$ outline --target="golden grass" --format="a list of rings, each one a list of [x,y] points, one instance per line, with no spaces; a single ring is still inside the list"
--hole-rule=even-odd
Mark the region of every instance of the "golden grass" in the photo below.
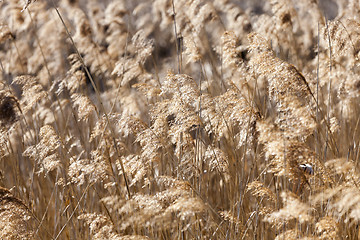
[[[130,1],[116,0],[11,1],[4,0],[0,2],[0,133],[0,239],[309,239],[359,239],[360,203],[359,145],[360,141],[359,112],[360,90],[360,26],[358,22],[360,6],[357,1],[309,1],[272,0],[244,1],[219,0],[209,1],[179,0]]]

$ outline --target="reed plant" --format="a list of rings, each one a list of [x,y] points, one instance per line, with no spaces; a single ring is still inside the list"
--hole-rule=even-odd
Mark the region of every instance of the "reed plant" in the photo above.
[[[360,102],[360,7],[358,1],[262,0],[251,1],[213,0],[155,0],[151,1],[103,0],[37,0],[2,0],[0,7],[0,239],[294,239],[359,239],[360,207],[360,176],[359,172],[360,130],[359,124]]]

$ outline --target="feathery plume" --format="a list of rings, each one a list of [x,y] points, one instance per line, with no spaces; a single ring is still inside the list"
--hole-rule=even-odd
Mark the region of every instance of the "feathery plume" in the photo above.
[[[98,182],[102,182],[108,178],[110,174],[111,170],[111,165],[110,167],[107,157],[109,156],[104,156],[100,150],[93,150],[91,153],[91,159],[81,158],[81,155],[78,156],[78,159],[71,158],[69,167],[68,172],[72,182],[79,185],[83,185],[87,180],[91,183]]]
[[[44,125],[40,130],[40,141],[38,144],[28,147],[23,153],[24,156],[30,157],[37,161],[40,166],[38,173],[44,172],[48,173],[56,169],[61,167],[60,158],[57,151],[61,145],[60,140],[54,129],[49,125]]]
[[[262,182],[256,181],[252,181],[254,182],[249,183],[246,190],[251,191],[252,194],[257,197],[266,198],[273,202],[276,202],[276,197],[273,191],[272,191],[268,188],[264,186]]]
[[[96,108],[95,106],[87,96],[80,94],[73,94],[71,97],[74,104],[74,105],[78,107],[78,116],[80,120],[82,120],[87,121],[92,113],[94,112]]]
[[[20,101],[20,105],[23,113],[25,114],[27,112],[38,102],[43,99],[47,96],[47,93],[39,83],[37,78],[28,75],[24,75],[22,76],[16,77],[13,83],[20,85],[22,88],[22,97]]]
[[[85,221],[89,226],[92,239],[97,240],[130,240],[135,239],[144,240],[148,240],[149,238],[145,236],[136,235],[126,236],[122,236],[116,233],[116,231],[113,225],[109,219],[107,217],[100,214],[91,213],[84,213],[79,216],[78,219],[81,220]]]
[[[266,216],[264,220],[270,223],[276,227],[281,228],[283,224],[288,223],[293,220],[297,220],[300,224],[304,223],[313,222],[313,217],[311,213],[313,209],[307,204],[302,202],[299,197],[292,193],[288,192],[281,192],[281,196],[284,203],[284,207],[277,211],[275,211]]]
[[[9,190],[0,186],[0,239],[21,239],[28,240],[33,239],[34,235],[33,229],[31,224],[32,220],[31,213],[24,203],[19,199],[13,196]]]
[[[250,49],[255,55],[251,57],[250,64],[256,73],[259,75],[267,78],[269,85],[269,97],[275,102],[278,114],[277,119],[280,128],[285,132],[285,136],[289,138],[303,137],[307,137],[315,131],[316,124],[314,118],[312,117],[311,106],[309,103],[311,95],[310,89],[304,76],[292,65],[276,57],[270,47],[267,41],[257,34],[253,33],[249,35]]]
[[[340,239],[339,234],[340,232],[338,226],[334,218],[330,217],[322,217],[316,224],[316,232],[321,235],[320,236],[319,239],[323,239],[336,240]]]

